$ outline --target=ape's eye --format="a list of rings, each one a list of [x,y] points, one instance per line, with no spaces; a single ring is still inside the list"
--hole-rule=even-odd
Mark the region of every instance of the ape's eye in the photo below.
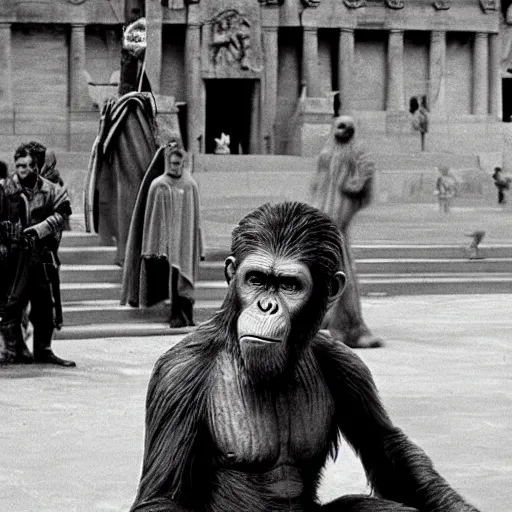
[[[299,281],[295,279],[286,279],[281,282],[280,287],[283,291],[290,292],[296,292],[301,290],[302,288],[300,281]]]
[[[251,273],[247,276],[246,281],[250,286],[259,287],[264,285],[264,280],[259,274],[255,273]]]

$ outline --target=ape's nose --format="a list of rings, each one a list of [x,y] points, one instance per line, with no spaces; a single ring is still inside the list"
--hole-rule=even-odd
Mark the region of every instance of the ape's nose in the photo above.
[[[277,313],[279,308],[277,302],[272,300],[273,299],[266,298],[264,299],[260,299],[257,301],[257,305],[260,310],[264,313],[267,314],[272,315]]]

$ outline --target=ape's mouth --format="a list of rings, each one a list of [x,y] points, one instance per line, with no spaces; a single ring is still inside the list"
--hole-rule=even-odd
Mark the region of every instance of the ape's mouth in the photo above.
[[[282,339],[271,338],[262,336],[254,335],[242,335],[239,340],[242,341],[252,343],[256,343],[271,344],[280,343]]]

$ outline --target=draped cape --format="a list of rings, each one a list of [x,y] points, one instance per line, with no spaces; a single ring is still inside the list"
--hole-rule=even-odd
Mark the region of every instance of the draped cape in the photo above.
[[[119,262],[123,262],[131,216],[142,179],[157,149],[154,111],[149,95],[132,91],[124,95],[117,100],[112,99],[102,108],[99,130],[92,149],[89,164],[84,207],[86,230],[98,232],[102,243],[112,243],[115,239],[118,251],[117,258]]]
[[[121,304],[129,304],[135,307],[146,307],[168,298],[172,299],[172,272],[169,272],[169,282],[164,294],[155,294],[155,290],[163,288],[150,282],[148,268],[155,259],[165,259],[171,268],[178,270],[178,295],[194,301],[194,284],[197,278],[199,263],[203,250],[202,236],[200,226],[199,196],[197,185],[186,167],[181,178],[176,179],[164,174],[164,147],[157,152],[142,182],[134,209],[128,237],[122,284]]]

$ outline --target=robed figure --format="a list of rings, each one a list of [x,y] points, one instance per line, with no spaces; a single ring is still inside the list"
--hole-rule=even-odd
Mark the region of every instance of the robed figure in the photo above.
[[[121,56],[121,71],[118,98],[111,98],[102,105],[98,134],[93,144],[89,164],[84,207],[86,230],[98,232],[101,244],[117,246],[117,264],[123,264],[130,221],[139,188],[143,177],[157,149],[156,111],[149,83],[145,74],[143,63],[146,49],[145,20],[141,18],[124,29]]]
[[[172,328],[194,325],[193,316],[194,292],[200,260],[203,255],[203,246],[201,230],[198,187],[185,163],[185,155],[179,144],[172,142],[158,150],[143,180],[137,199],[130,226],[123,274],[121,304],[128,304],[134,307],[148,307],[170,298],[171,307],[169,323]]]
[[[360,296],[354,264],[349,245],[349,226],[355,214],[370,203],[375,169],[375,164],[369,154],[356,138],[354,120],[349,116],[339,116],[336,120],[318,159],[317,168],[311,187],[311,200],[314,206],[330,216],[336,223],[342,233],[344,241],[344,266],[347,279],[345,290],[340,298],[327,314],[324,320],[323,328],[328,329],[333,337],[354,348],[368,348],[382,346],[382,340],[373,335],[363,320],[361,307]]]

